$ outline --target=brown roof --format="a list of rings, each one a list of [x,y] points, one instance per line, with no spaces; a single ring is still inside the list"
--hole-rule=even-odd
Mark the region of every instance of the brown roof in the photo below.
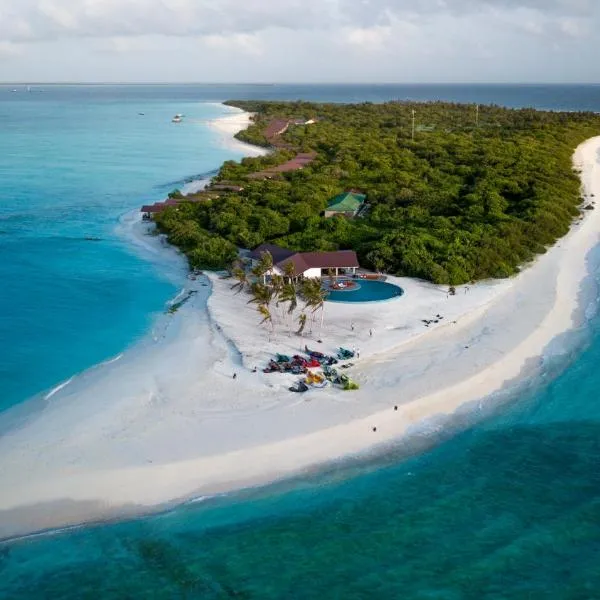
[[[251,252],[250,257],[256,260],[260,259],[262,253],[267,252],[271,254],[273,258],[273,262],[276,264],[286,259],[295,254],[295,252],[272,244],[262,244]]]
[[[248,175],[248,179],[261,179],[271,177],[279,173],[292,172],[300,169],[314,161],[317,155],[314,151],[310,153],[299,153],[293,158],[279,165]]]
[[[150,213],[155,213],[160,212],[164,210],[170,206],[174,206],[178,205],[182,201],[186,201],[184,200],[168,199],[162,202],[157,202],[152,205],[144,205],[140,210],[141,212]]]
[[[140,211],[142,212],[149,213],[154,213],[159,212],[164,208],[161,204],[160,206],[156,205],[145,205],[141,207]]]
[[[296,253],[288,258],[279,261],[275,261],[278,267],[283,270],[286,263],[291,262],[294,266],[296,275],[303,273],[307,270],[313,268],[320,268],[324,269],[335,268],[359,268],[358,258],[355,251],[351,250],[340,250],[342,251]]]
[[[264,132],[265,138],[269,139],[276,136],[280,134],[287,129],[289,122],[283,119],[275,119],[269,123]]]
[[[213,190],[226,191],[241,192],[244,188],[241,186],[230,184],[224,184],[220,183],[222,184],[215,184],[209,187]]]

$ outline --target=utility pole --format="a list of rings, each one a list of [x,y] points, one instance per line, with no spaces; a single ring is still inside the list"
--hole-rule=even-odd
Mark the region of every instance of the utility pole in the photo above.
[[[479,104],[477,104],[476,107],[476,127],[480,126],[479,125]]]
[[[412,140],[414,143],[415,133],[415,111],[413,108],[412,113]]]

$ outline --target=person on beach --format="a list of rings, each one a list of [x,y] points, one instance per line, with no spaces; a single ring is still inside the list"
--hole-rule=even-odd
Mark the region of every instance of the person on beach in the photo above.
[[[373,335],[373,331],[374,330],[370,329],[369,332],[370,337],[374,336]]]
[[[360,351],[358,348],[356,351],[356,355],[357,359],[360,358]]]
[[[231,378],[236,379],[237,377],[237,373],[233,373],[233,377]]]
[[[351,322],[351,331],[354,331],[354,324],[355,323]]]

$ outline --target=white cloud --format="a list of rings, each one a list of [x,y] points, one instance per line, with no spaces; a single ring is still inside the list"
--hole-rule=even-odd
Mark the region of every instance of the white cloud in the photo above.
[[[599,17],[598,5],[590,0],[0,0],[0,39],[11,41],[27,39],[56,39],[70,36],[97,37],[150,35],[194,36],[203,35],[250,34],[273,28],[296,30],[335,29],[343,28],[369,31],[373,28],[389,26],[394,19],[415,20],[435,18],[438,14],[473,15],[494,8],[500,11],[532,10],[566,19]]]
[[[392,28],[388,26],[375,26],[364,28],[350,28],[345,31],[345,41],[350,45],[355,46],[364,51],[372,52],[382,50],[385,46],[390,37],[392,32]]]
[[[0,59],[6,58],[10,58],[18,56],[22,54],[22,47],[16,44],[10,42],[4,41],[0,41]]]
[[[558,19],[558,26],[561,32],[567,35],[575,38],[584,37],[589,33],[589,23],[583,19],[571,18]]]
[[[263,45],[260,37],[256,34],[251,34],[237,33],[239,34],[221,35],[209,35],[204,37],[203,41],[206,46],[214,49],[234,52],[239,53],[240,51],[247,55],[258,56],[262,55],[264,51]]]
[[[66,31],[75,31],[79,30],[79,26],[75,11],[70,10],[68,6],[65,6],[66,3],[59,0],[42,0],[39,5],[39,10],[40,16],[47,19],[49,23],[57,26],[57,27]]]
[[[4,57],[2,79],[76,79],[84,73],[86,78],[100,80],[232,80],[289,81],[313,80],[394,81],[553,80],[575,76],[563,66],[577,61],[579,79],[600,80],[600,69],[589,49],[600,43],[600,0],[0,0],[0,54]],[[6,67],[23,48],[27,52],[14,63],[12,72]],[[570,61],[556,62],[559,52],[569,52]]]

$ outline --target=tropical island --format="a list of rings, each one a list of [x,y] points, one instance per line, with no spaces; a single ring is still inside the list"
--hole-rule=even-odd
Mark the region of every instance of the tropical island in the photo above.
[[[351,106],[239,102],[211,127],[270,149],[264,156],[224,164],[205,190],[186,196],[174,191],[169,199],[141,209],[165,235],[152,235],[154,226],[132,215],[135,240],[168,259],[182,289],[139,348],[59,388],[43,410],[1,439],[0,538],[42,529],[153,511],[177,502],[265,484],[339,461],[397,448],[399,453],[418,451],[514,400],[519,384],[531,381],[541,364],[586,317],[586,279],[598,268],[595,250],[600,239],[600,117],[587,113],[564,114],[442,104],[411,105],[399,103]],[[373,284],[403,291],[385,302],[333,301],[333,293],[356,295]],[[228,273],[196,271],[226,268]]]
[[[572,164],[573,149],[600,130],[600,116],[592,113],[564,113],[435,102],[418,104],[403,102],[349,105],[247,101],[230,101],[225,104],[253,113],[253,124],[236,135],[239,140],[271,149],[265,156],[225,162],[206,191],[172,201],[172,205],[154,215],[158,228],[187,255],[192,268],[226,268],[236,259],[239,247],[252,249],[266,242],[301,252],[354,249],[362,266],[400,276],[416,277],[440,284],[457,285],[488,278],[503,278],[516,274],[522,265],[544,251],[566,233],[582,208],[579,177]]]

